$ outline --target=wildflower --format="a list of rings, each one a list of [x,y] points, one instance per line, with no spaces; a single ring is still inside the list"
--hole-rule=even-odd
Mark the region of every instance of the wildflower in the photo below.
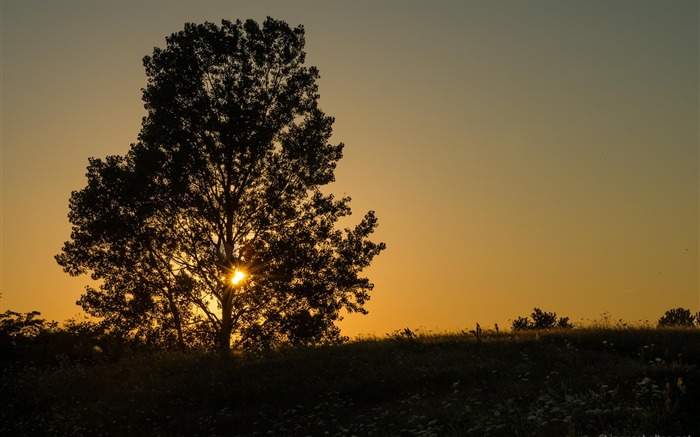
[[[686,386],[685,386],[682,378],[680,377],[678,377],[677,382],[677,387],[679,388],[681,392],[685,394],[686,392]]]

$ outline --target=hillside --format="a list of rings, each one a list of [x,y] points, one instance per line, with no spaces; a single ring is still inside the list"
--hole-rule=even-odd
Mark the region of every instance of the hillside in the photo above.
[[[206,353],[161,353],[129,355],[114,361],[75,362],[64,356],[47,365],[1,361],[0,435],[61,435],[324,436],[477,436],[680,435],[700,435],[700,329],[575,329],[557,331],[489,334],[418,335],[408,332],[385,339],[368,339],[337,346],[289,349],[258,355],[221,355]]]

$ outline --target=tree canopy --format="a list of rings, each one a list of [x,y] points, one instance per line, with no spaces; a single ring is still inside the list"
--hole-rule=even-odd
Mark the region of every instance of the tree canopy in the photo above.
[[[689,309],[681,308],[674,308],[666,311],[659,319],[657,325],[661,327],[679,326],[684,327],[691,327],[696,325],[696,323],[700,323],[700,319],[698,319],[693,315]]]
[[[526,317],[517,317],[512,323],[512,327],[514,331],[550,329],[561,328],[572,328],[573,326],[569,321],[569,317],[560,317],[558,320],[556,312],[547,312],[535,307],[532,312],[529,319]]]
[[[285,22],[268,18],[260,25],[254,21],[192,24],[166,38],[166,47],[143,59],[148,81],[142,95],[147,111],[138,140],[125,155],[89,160],[86,187],[70,195],[71,236],[56,259],[69,275],[89,274],[101,283],[99,288],[87,287],[79,302],[86,312],[101,319],[114,330],[165,345],[214,345],[227,349],[233,341],[245,347],[263,347],[285,342],[310,343],[339,340],[341,334],[335,325],[343,310],[362,313],[373,284],[361,273],[386,246],[369,240],[379,222],[370,210],[354,228],[337,229],[338,220],[351,214],[348,196],[338,199],[321,188],[334,181],[334,170],[342,156],[343,144],[329,144],[334,120],[318,107],[318,69],[305,66],[304,27],[290,28]]]

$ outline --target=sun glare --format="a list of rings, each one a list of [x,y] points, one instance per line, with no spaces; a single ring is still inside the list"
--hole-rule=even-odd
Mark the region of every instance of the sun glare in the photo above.
[[[241,271],[237,269],[236,269],[233,276],[231,280],[232,284],[236,285],[238,284],[244,279],[246,275]]]

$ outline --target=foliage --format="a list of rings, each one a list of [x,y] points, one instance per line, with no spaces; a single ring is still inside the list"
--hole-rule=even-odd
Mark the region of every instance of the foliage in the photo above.
[[[26,339],[35,337],[45,331],[55,329],[57,322],[47,322],[45,319],[37,318],[42,314],[37,311],[33,311],[26,313],[20,313],[8,310],[0,315],[0,337],[3,338],[16,340],[22,338]]]
[[[320,189],[334,180],[335,166],[342,156],[343,144],[329,145],[334,120],[318,107],[317,68],[304,66],[304,27],[291,28],[284,22],[269,18],[260,26],[256,21],[191,24],[166,39],[168,45],[143,59],[149,81],[142,94],[147,112],[138,140],[125,155],[89,160],[86,187],[72,194],[70,201],[71,238],[56,259],[69,275],[89,274],[102,283],[98,289],[88,287],[78,302],[88,314],[100,318],[113,334],[136,342],[170,348],[213,346],[228,349],[232,339],[243,348],[263,348],[285,343],[306,344],[341,341],[336,323],[342,311],[366,313],[364,306],[374,285],[360,274],[386,246],[368,240],[379,223],[372,210],[355,227],[337,230],[338,219],[350,215],[349,198],[336,199]],[[244,282],[234,286],[230,280],[238,270],[248,273]]]
[[[0,359],[7,359],[15,356],[17,352],[25,349],[35,341],[37,337],[46,332],[50,332],[56,328],[56,322],[48,322],[44,319],[37,317],[42,314],[37,311],[33,311],[26,313],[20,313],[8,310],[0,315]]]
[[[92,362],[96,360],[120,358],[127,350],[144,349],[144,345],[137,345],[106,331],[104,327],[95,321],[71,319],[60,325],[56,322],[39,318],[40,313],[36,311],[21,313],[7,311],[0,315],[0,361],[17,364],[29,362],[42,365],[68,361]]]
[[[560,328],[572,328],[573,326],[569,321],[569,317],[560,317],[558,320],[556,312],[545,312],[538,308],[534,308],[533,312],[530,316],[530,320],[526,317],[517,317],[512,323],[512,327],[514,331],[521,331],[534,329],[538,330]]]
[[[532,322],[526,317],[519,316],[513,321],[512,326],[513,330],[516,331],[522,331],[527,330],[532,328]]]
[[[658,325],[660,327],[676,326],[683,327],[691,327],[696,325],[696,323],[700,323],[700,320],[696,319],[696,316],[692,315],[690,310],[682,308],[674,308],[666,311],[664,315],[659,318]]]

